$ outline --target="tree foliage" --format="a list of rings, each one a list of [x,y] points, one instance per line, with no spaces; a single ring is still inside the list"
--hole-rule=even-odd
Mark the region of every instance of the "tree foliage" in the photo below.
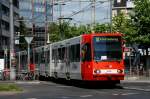
[[[132,22],[131,18],[130,18],[126,16],[122,13],[121,13],[117,16],[113,17],[113,31],[116,32],[120,32],[124,34],[125,35],[124,38],[126,41],[126,42],[132,44],[130,43],[135,43],[135,41],[136,41],[134,37],[137,35],[136,32],[135,26],[132,24]]]
[[[150,0],[134,0],[135,7],[134,10],[134,15],[131,16],[131,17],[133,21],[133,25],[135,26],[136,30],[136,36],[134,37],[136,42],[140,43],[138,44],[150,45],[150,12],[149,14],[150,10]]]
[[[51,42],[54,42],[60,40],[60,38],[59,34],[60,36],[59,31],[59,25],[56,23],[50,23],[49,26],[48,30],[50,37],[49,37]]]
[[[72,25],[68,22],[64,22],[60,24],[61,23],[53,23],[55,22],[49,24],[49,26],[48,31],[50,35],[50,40],[51,42],[55,42],[61,40],[71,38],[71,37],[78,36],[85,33],[90,33],[91,31],[90,26],[88,25],[83,25],[77,26],[76,24]]]
[[[96,33],[100,33],[109,32],[110,30],[110,25],[108,24],[101,24],[97,23],[94,28],[94,30]]]

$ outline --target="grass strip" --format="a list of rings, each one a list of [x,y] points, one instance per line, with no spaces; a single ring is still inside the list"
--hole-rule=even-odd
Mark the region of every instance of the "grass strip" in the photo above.
[[[21,88],[14,84],[0,84],[0,91],[14,91],[12,92],[17,91],[23,91]]]

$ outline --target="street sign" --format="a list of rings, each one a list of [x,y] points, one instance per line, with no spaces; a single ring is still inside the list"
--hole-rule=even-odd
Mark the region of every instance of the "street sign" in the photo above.
[[[26,42],[29,44],[30,44],[33,39],[33,37],[25,37]]]
[[[15,44],[19,44],[19,39],[16,39],[15,42]]]

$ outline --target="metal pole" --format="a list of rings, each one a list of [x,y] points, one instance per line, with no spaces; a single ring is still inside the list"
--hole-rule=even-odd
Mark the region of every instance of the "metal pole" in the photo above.
[[[130,77],[132,75],[132,71],[131,60],[131,49],[130,51],[129,61],[130,67],[129,69],[130,73]]]
[[[32,35],[34,35],[34,0],[32,0]]]
[[[91,24],[91,29],[92,33],[94,33],[95,21],[95,0],[92,0],[92,4],[91,17],[91,21],[92,19]]]
[[[6,62],[5,60],[6,63],[5,64],[7,69],[8,69],[8,65],[7,58],[8,57],[7,52],[7,48],[4,50],[6,51],[5,56],[6,60],[5,58]]]
[[[110,0],[110,33],[112,33],[112,6],[113,2],[112,4],[113,0]]]
[[[35,30],[34,17],[34,0],[32,0],[32,36],[34,36],[35,35],[34,30]],[[35,63],[35,54],[33,50],[33,63]],[[33,48],[34,51],[34,48],[35,44],[34,43],[31,47]]]
[[[35,35],[34,30],[35,30],[34,17],[34,0],[32,0],[32,35]],[[31,45],[31,46],[33,49],[33,54],[32,52],[33,56],[33,61],[32,59],[34,65],[35,63],[35,55],[34,48],[35,44],[33,45]],[[30,59],[30,52],[29,54],[29,60],[28,58],[29,62],[28,65],[28,69],[29,71]],[[28,43],[29,49],[28,50],[30,51],[30,43],[29,45]],[[35,77],[35,70],[34,72],[34,79]]]
[[[30,63],[30,44],[28,42],[28,69],[27,67],[28,71],[29,72],[30,67],[29,69]]]
[[[54,8],[53,7],[54,7],[53,3],[54,5],[54,0],[52,0],[52,23],[53,21],[53,19],[54,15],[53,17],[54,13]]]
[[[13,69],[12,66],[12,60],[14,57],[14,23],[13,18],[14,20],[13,13],[13,0],[8,1],[10,2],[10,80],[14,80],[15,79],[14,75],[15,75],[13,71],[11,70]]]
[[[44,37],[45,40],[44,45],[48,44],[47,43],[47,2],[48,1],[44,0],[44,4],[45,12],[45,39]]]
[[[62,12],[61,14],[62,8],[60,3],[59,6],[59,15],[60,19],[59,20],[59,24],[60,36],[61,41],[63,39],[62,28],[62,18],[61,20],[62,16]]]
[[[4,52],[3,56],[4,58],[4,68],[6,68],[6,57],[5,53],[6,55],[5,47],[5,45],[3,48]]]
[[[19,61],[18,64],[18,71],[20,74],[21,70],[21,64],[20,60],[21,62],[20,51],[18,54]]]

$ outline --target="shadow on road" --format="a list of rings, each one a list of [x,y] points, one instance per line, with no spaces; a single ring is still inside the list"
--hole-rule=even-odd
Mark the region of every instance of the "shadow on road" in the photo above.
[[[72,86],[81,88],[90,89],[123,89],[123,87],[119,84],[115,84],[111,82],[102,82],[98,81],[100,82],[94,81],[87,81],[73,80],[58,79],[52,79],[54,80],[49,80],[55,83],[60,84],[67,86]]]

